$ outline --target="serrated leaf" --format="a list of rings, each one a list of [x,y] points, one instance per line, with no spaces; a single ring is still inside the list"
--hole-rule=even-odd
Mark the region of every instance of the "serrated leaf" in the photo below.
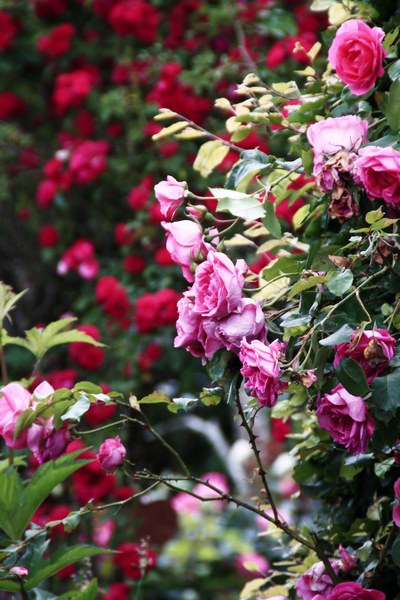
[[[319,345],[329,347],[337,345],[341,343],[349,342],[352,334],[354,330],[349,325],[345,324],[339,328],[339,329],[329,336],[319,341]]]
[[[229,190],[222,188],[210,188],[211,193],[218,199],[217,211],[228,211],[233,215],[248,220],[255,220],[265,215],[265,211],[262,205],[256,197],[233,190]]]
[[[145,396],[139,400],[139,404],[151,404],[166,403],[170,404],[171,400],[164,392],[160,391],[154,391],[154,392],[146,396]]]
[[[229,147],[218,140],[214,140],[203,143],[200,148],[192,167],[201,174],[205,178],[220,164],[229,152]]]
[[[275,214],[275,208],[273,203],[268,201],[263,202],[263,207],[265,212],[265,216],[262,220],[263,224],[268,230],[272,237],[276,239],[280,239],[282,232],[281,225],[278,219]]]
[[[355,396],[364,396],[371,391],[366,379],[365,374],[360,364],[351,358],[341,359],[336,369],[336,374],[339,381],[349,393]]]
[[[157,141],[166,137],[168,137],[186,128],[188,123],[184,122],[178,122],[164,128],[160,131],[152,136],[152,141]]]
[[[341,268],[337,273],[330,277],[328,281],[327,286],[330,292],[339,297],[343,295],[351,286],[353,282],[354,277],[352,272],[348,269]]]
[[[386,107],[385,114],[390,127],[394,132],[400,128],[400,80],[395,80],[391,85],[389,91],[389,98]]]

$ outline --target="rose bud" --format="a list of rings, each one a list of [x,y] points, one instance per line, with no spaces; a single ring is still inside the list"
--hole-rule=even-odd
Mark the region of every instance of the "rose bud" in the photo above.
[[[110,438],[106,439],[100,447],[98,452],[97,457],[103,468],[107,472],[113,472],[121,465],[124,460],[126,454],[126,450],[120,439],[117,435],[115,439]]]

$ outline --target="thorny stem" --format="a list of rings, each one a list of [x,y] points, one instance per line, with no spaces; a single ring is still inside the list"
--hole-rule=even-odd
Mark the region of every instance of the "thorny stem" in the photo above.
[[[300,160],[298,164],[287,171],[280,177],[271,183],[271,189],[275,186],[288,177],[293,173],[298,172],[298,171],[301,166],[301,162]]]
[[[260,456],[260,452],[256,443],[256,437],[248,423],[238,393],[236,393],[235,402],[244,427],[248,436],[249,440],[258,468],[258,473],[261,479],[268,502],[272,509],[275,519],[279,521],[279,516],[277,508],[269,488],[266,476],[266,472],[263,466]]]

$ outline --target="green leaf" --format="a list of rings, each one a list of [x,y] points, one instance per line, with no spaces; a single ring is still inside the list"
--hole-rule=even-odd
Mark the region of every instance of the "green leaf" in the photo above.
[[[5,591],[15,592],[19,592],[21,588],[20,584],[18,583],[14,580],[3,579],[2,581],[0,578],[0,590]]]
[[[146,396],[145,396],[139,400],[139,404],[151,404],[166,403],[170,404],[171,400],[164,392],[160,391],[154,391],[154,392]]]
[[[349,342],[352,334],[354,330],[349,325],[345,324],[332,334],[324,339],[319,341],[319,344],[323,346],[334,346],[341,343]]]
[[[50,556],[49,560],[45,562],[44,566],[33,574],[29,576],[25,584],[25,589],[29,590],[36,586],[56,573],[60,570],[69,565],[77,562],[85,558],[105,553],[112,553],[112,551],[104,548],[100,548],[92,545],[81,544],[70,548],[63,547]]]
[[[382,207],[380,207],[376,210],[370,211],[365,215],[365,219],[368,224],[372,224],[378,221],[384,217],[384,213]]]
[[[293,217],[292,223],[295,230],[299,229],[301,226],[305,218],[309,215],[310,211],[310,206],[309,204],[305,204],[297,210]]]
[[[263,224],[268,230],[272,237],[280,240],[282,232],[281,229],[281,225],[278,219],[275,214],[275,210],[273,202],[265,201],[262,206],[263,206],[265,212],[265,216],[262,220]]]
[[[393,560],[396,565],[400,566],[400,535],[398,535],[392,546],[391,553]]]
[[[265,211],[263,206],[257,198],[241,192],[220,188],[210,188],[211,193],[218,199],[218,203],[217,210],[230,212],[234,216],[240,217],[246,220],[253,220],[265,216]]]
[[[275,157],[270,157],[258,149],[243,151],[240,156],[240,160],[235,164],[230,173],[226,182],[226,188],[233,188],[243,192],[246,188],[248,183],[255,175],[265,171],[267,168],[269,172],[273,167]]]
[[[171,403],[169,403],[168,407],[167,407],[169,411],[173,413],[177,413],[180,409],[186,411],[190,408],[194,406],[198,401],[196,398],[186,397],[182,397],[180,398],[174,398]]]
[[[13,439],[16,440],[20,433],[25,429],[26,429],[32,425],[36,418],[36,414],[35,410],[31,407],[29,407],[21,413],[18,417],[16,422],[16,426],[14,431],[14,435]]]
[[[365,374],[361,366],[353,358],[346,358],[340,360],[338,367],[336,369],[336,374],[339,381],[349,393],[355,396],[364,396],[371,391],[367,382]]]
[[[21,537],[23,530],[21,532],[18,526],[19,509],[21,504],[21,500],[24,496],[24,490],[22,482],[16,470],[10,467],[7,471],[0,473],[0,526],[10,539],[17,539]]]
[[[203,143],[200,148],[192,167],[201,174],[204,178],[208,177],[213,170],[221,163],[229,151],[229,147],[221,142],[220,140],[214,140]]]
[[[391,50],[391,49],[397,38],[399,34],[400,28],[399,26],[394,29],[388,32],[385,36],[383,41],[383,45],[385,49],[389,54]]]
[[[96,579],[92,579],[89,583],[83,590],[67,592],[57,597],[60,600],[96,600],[98,597],[98,585]]]
[[[314,275],[312,276],[306,277],[300,280],[293,285],[290,292],[289,299],[291,299],[298,294],[303,291],[314,287],[319,284],[326,283],[327,275]]]
[[[389,91],[389,98],[387,103],[385,113],[390,127],[394,132],[400,128],[400,80],[395,80],[391,85]]]
[[[204,405],[209,406],[218,405],[224,397],[224,391],[222,387],[216,387],[212,388],[204,388],[200,394],[199,399]]]
[[[330,292],[337,296],[342,296],[351,286],[353,282],[354,277],[352,272],[348,269],[342,268],[328,280],[327,286]]]
[[[17,496],[17,500],[8,510],[13,512],[9,519],[13,529],[13,538],[19,539],[22,535],[36,510],[44,501],[57,485],[61,483],[73,473],[90,461],[88,460],[74,460],[78,455],[82,453],[82,449],[78,451],[66,454],[56,460],[40,465],[24,489],[21,489],[22,483],[18,484],[14,492]],[[3,484],[1,482],[4,474],[0,474],[0,512],[2,512],[1,500]],[[0,526],[7,532],[0,522]]]
[[[391,80],[394,81],[400,79],[400,60],[397,60],[390,65],[387,72]]]
[[[73,392],[80,391],[85,392],[89,394],[98,394],[102,393],[102,388],[99,386],[91,382],[86,381],[82,381],[75,384],[72,390]]]
[[[388,415],[394,415],[400,406],[400,369],[397,369],[385,377],[375,377],[371,384],[372,390],[371,401],[377,408],[380,412],[388,413]]]
[[[87,412],[90,407],[90,401],[88,397],[82,394],[76,402],[70,406],[66,412],[61,416],[61,421],[65,421],[69,419],[75,420],[75,421],[79,422],[81,417]]]

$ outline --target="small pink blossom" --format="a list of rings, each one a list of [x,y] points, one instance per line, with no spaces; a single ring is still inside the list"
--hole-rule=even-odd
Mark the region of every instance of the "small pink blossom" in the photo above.
[[[111,473],[115,471],[122,463],[126,455],[126,450],[120,439],[118,435],[114,438],[107,438],[101,445],[98,452],[97,457],[101,464],[104,470]]]
[[[381,198],[388,204],[398,207],[400,204],[400,152],[392,147],[381,148],[376,146],[367,146],[359,150],[359,157],[355,163],[355,171],[357,179],[362,185],[370,198]]]
[[[168,223],[164,221],[161,224],[167,233],[166,247],[174,262],[181,266],[183,275],[187,281],[192,282],[196,279],[191,269],[192,265],[207,255],[210,245],[205,243],[203,233],[201,227],[195,222],[188,220],[182,220],[174,223]]]
[[[246,552],[238,555],[235,559],[235,568],[238,574],[247,577],[255,578],[256,577],[265,577],[270,570],[270,566],[268,560],[263,556],[256,552]]]
[[[303,600],[319,600],[326,597],[333,590],[333,583],[331,577],[326,571],[325,564],[321,561],[316,563],[299,578],[296,584],[296,593]],[[335,560],[330,560],[330,563],[336,575],[339,571],[339,563]]]
[[[24,577],[28,576],[28,572],[29,573],[27,568],[19,566],[15,566],[10,569],[10,572],[21,578]]]
[[[167,219],[171,219],[176,211],[182,203],[184,197],[186,192],[186,182],[180,183],[173,176],[168,175],[166,180],[162,181],[153,187],[154,189],[156,197],[159,202],[162,215]]]
[[[393,508],[392,517],[397,527],[400,527],[400,476],[396,481],[394,485],[394,490],[397,502],[396,503]]]
[[[0,402],[0,434],[6,444],[10,448],[21,449],[27,447],[27,430],[22,431],[14,441],[14,434],[16,427],[18,418],[31,404],[31,395],[28,390],[18,383],[10,383],[0,389],[1,396]]]

